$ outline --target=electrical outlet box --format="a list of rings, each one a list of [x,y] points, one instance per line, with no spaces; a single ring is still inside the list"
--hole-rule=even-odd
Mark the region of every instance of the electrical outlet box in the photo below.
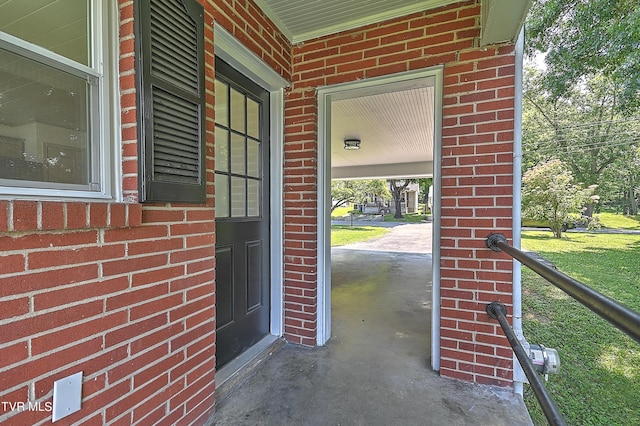
[[[83,372],[80,372],[54,382],[53,395],[53,404],[52,423],[71,414],[80,410],[82,397],[82,384]]]

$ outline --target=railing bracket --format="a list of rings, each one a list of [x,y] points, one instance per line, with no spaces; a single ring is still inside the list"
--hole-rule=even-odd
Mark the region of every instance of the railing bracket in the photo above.
[[[486,310],[487,314],[493,319],[497,319],[498,317],[498,312],[502,313],[505,317],[507,313],[507,309],[505,305],[499,302],[492,302],[488,304],[487,303]]]
[[[492,233],[487,237],[486,242],[487,247],[493,251],[498,252],[502,251],[502,250],[498,245],[498,243],[506,243],[508,242],[506,238],[503,234],[497,233]]]

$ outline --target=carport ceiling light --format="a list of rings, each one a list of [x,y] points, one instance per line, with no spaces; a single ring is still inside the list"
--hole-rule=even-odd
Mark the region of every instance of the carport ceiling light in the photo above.
[[[359,139],[345,139],[344,142],[344,149],[347,150],[359,150],[360,148],[361,140]]]

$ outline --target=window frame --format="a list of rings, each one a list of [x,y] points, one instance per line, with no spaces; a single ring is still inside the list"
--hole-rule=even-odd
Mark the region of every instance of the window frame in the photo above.
[[[118,130],[120,122],[119,117],[120,107],[117,94],[117,21],[112,18],[118,16],[115,2],[99,0],[90,0],[89,11],[90,65],[84,65],[52,51],[9,34],[0,31],[0,47],[12,53],[77,77],[86,78],[88,82],[90,101],[87,106],[89,112],[88,147],[91,157],[89,164],[89,184],[84,188],[64,183],[33,181],[33,185],[25,186],[29,181],[16,180],[15,184],[11,184],[11,179],[0,179],[0,197],[5,198],[12,197],[60,200],[65,199],[111,200],[119,192],[114,184],[119,174],[114,168],[120,137]]]
[[[215,62],[216,74],[214,80],[225,85],[227,103],[226,104],[228,121],[226,124],[215,122],[215,129],[220,128],[227,133],[224,141],[216,140],[216,146],[221,143],[226,144],[228,153],[226,170],[218,168],[218,161],[214,168],[215,180],[222,176],[226,176],[227,182],[226,194],[227,198],[227,215],[219,215],[216,209],[216,218],[227,220],[251,220],[263,217],[263,195],[266,173],[261,160],[263,155],[264,141],[269,131],[259,127],[258,135],[254,136],[249,134],[248,124],[248,101],[251,100],[257,104],[258,120],[259,126],[264,126],[264,110],[268,101],[257,96],[253,91],[249,90],[246,86],[252,86],[264,90],[257,84],[235,70],[221,58],[216,57]],[[233,89],[243,97],[244,122],[242,130],[234,129],[231,122],[232,118],[231,95]],[[244,179],[244,215],[233,215],[232,178]],[[244,172],[233,171],[232,139],[234,135],[241,137],[244,142]],[[249,174],[247,149],[249,141],[258,142],[258,175]],[[258,182],[258,214],[249,214],[249,182]],[[227,76],[231,73],[235,73],[240,81],[244,81],[244,86]],[[218,192],[216,188],[216,197]]]

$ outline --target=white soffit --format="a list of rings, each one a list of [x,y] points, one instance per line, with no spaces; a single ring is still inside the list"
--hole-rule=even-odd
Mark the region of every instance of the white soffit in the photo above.
[[[367,25],[458,2],[447,0],[304,0],[255,0],[256,3],[293,44],[299,43],[319,37]]]
[[[335,100],[331,102],[331,152],[332,176],[337,179],[394,176],[427,176],[432,174],[434,134],[434,87],[430,86]],[[357,150],[344,150],[344,139],[361,139],[361,148]]]
[[[533,0],[482,0],[481,7],[481,34],[480,45],[484,46],[506,42],[514,42],[518,36],[523,25],[528,11]]]
[[[255,0],[255,2],[293,44],[387,20],[459,2],[454,0]],[[482,0],[481,46],[514,41],[519,33],[532,0]]]

